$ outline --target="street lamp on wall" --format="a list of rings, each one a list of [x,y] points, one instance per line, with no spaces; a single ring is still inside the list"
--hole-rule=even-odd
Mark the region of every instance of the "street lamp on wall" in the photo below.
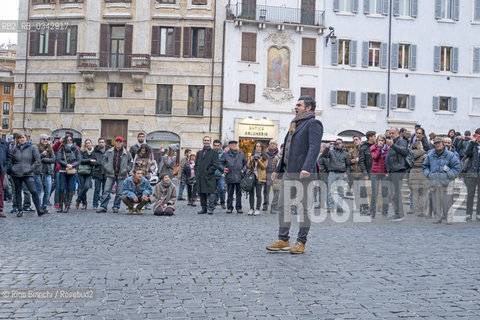
[[[327,48],[328,42],[330,39],[331,44],[334,45],[336,44],[336,38],[337,38],[334,33],[334,28],[331,26],[329,26],[329,29],[330,31],[328,35],[326,35],[325,40],[325,45]]]

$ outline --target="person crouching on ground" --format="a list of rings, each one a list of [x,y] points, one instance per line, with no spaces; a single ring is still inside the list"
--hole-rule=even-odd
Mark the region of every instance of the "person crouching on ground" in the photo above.
[[[139,169],[134,170],[134,175],[129,177],[123,181],[122,190],[122,195],[121,199],[128,209],[128,214],[133,214],[134,210],[138,216],[142,214],[141,210],[149,201],[153,191],[149,181],[143,176],[143,170]],[[135,208],[134,207],[135,204],[137,204]]]
[[[177,194],[176,189],[173,183],[172,183],[168,174],[162,174],[160,182],[155,187],[153,195],[151,198],[151,202],[154,203],[153,207],[153,211],[154,215],[159,216],[163,215],[170,216],[174,214],[175,208],[175,203]]]

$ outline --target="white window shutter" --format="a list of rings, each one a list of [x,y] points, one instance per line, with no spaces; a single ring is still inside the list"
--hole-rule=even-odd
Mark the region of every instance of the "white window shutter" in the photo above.
[[[338,65],[338,49],[339,41],[335,41],[337,42],[335,44],[331,44],[331,64],[335,66]]]
[[[459,20],[459,1],[461,0],[453,0],[454,2],[454,8],[453,15],[453,19],[457,21]]]
[[[349,55],[350,66],[355,67],[357,63],[357,41],[352,40],[351,42],[350,40],[350,48]]]
[[[399,0],[393,0],[393,16],[399,16]]]
[[[387,66],[387,60],[388,48],[387,43],[381,43],[380,48],[380,68],[386,68]]]
[[[369,57],[368,54],[369,46],[369,42],[367,41],[363,41],[362,44],[362,67],[368,67],[368,61]]]
[[[356,13],[354,14],[358,13],[358,7],[359,5],[358,0],[351,0],[353,1],[352,4],[352,13]]]
[[[348,105],[352,107],[356,106],[355,105],[356,100],[356,96],[355,92],[350,91],[348,94]]]
[[[334,3],[333,8],[334,12],[339,12],[340,10],[339,0],[334,0]]]
[[[459,60],[459,51],[458,47],[454,47],[453,49],[452,47],[452,53],[451,51],[453,58],[452,56],[452,61],[451,70],[453,73],[457,73],[458,72]]]
[[[370,12],[369,4],[369,0],[364,0],[364,14],[369,14]]]
[[[382,9],[382,11],[383,15],[388,16],[389,14],[389,0],[383,0]]]
[[[441,0],[435,0],[435,19],[440,19],[442,18],[441,13]]]
[[[480,48],[474,48],[473,51],[473,73],[480,73]],[[480,3],[480,0],[479,1]]]
[[[433,103],[432,108],[434,112],[438,112],[439,111],[440,103],[440,98],[438,96],[434,96],[433,99]]]
[[[414,95],[409,95],[408,100],[409,98],[408,105],[408,109],[411,110],[415,110],[415,106],[416,100]]]
[[[414,18],[416,18],[418,14],[418,0],[412,0],[411,12],[411,16]]]
[[[457,99],[458,98],[454,97],[450,99],[452,100],[452,103],[451,110],[449,111],[456,113],[457,111]]]
[[[361,95],[361,106],[362,108],[366,108],[367,106],[367,94],[366,92],[362,92]]]
[[[380,94],[380,108],[384,109],[386,106],[386,94]]]
[[[435,72],[439,72],[440,71],[441,61],[441,47],[439,46],[435,46],[434,49],[434,70]]]
[[[392,49],[391,58],[391,68],[394,69],[398,69],[399,44],[395,43],[392,43],[391,51]]]
[[[409,58],[409,66],[410,70],[414,71],[416,70],[417,58],[417,45],[410,45]]]
[[[333,106],[337,105],[337,92],[336,90],[332,90],[331,93],[330,100],[330,104]]]
[[[395,94],[391,94],[390,97],[390,108],[392,109],[396,109],[397,107],[397,95]]]

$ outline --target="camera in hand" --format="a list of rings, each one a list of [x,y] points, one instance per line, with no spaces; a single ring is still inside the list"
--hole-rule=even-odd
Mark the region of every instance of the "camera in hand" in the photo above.
[[[258,155],[254,155],[254,160],[257,160],[255,161],[259,160],[260,156]]]

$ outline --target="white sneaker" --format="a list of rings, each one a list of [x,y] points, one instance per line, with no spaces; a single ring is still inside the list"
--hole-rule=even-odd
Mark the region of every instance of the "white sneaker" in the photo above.
[[[254,215],[254,211],[255,210],[251,209],[248,211],[248,215]]]
[[[256,216],[261,215],[261,211],[259,210],[255,210],[254,215]]]

